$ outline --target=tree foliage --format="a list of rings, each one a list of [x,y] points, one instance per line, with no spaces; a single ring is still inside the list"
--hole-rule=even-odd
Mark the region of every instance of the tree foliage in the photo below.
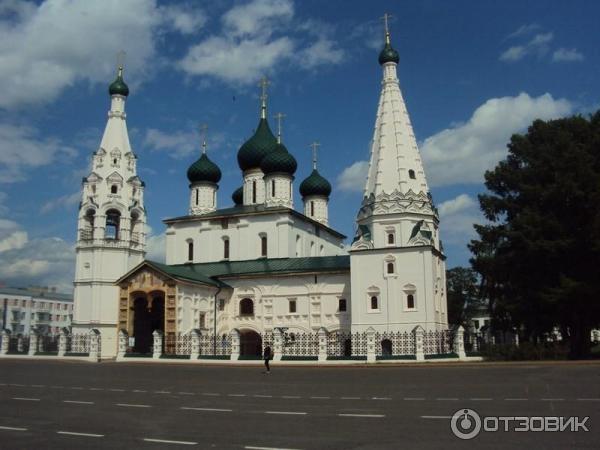
[[[469,321],[483,305],[480,299],[477,275],[471,268],[456,267],[446,271],[447,289],[448,313],[448,322],[452,325],[461,325],[467,329]]]
[[[536,120],[524,135],[513,135],[509,144],[507,158],[485,174],[485,182],[488,192],[479,196],[480,206],[489,224],[475,226],[479,239],[471,241],[469,247],[473,254],[472,265],[482,278],[483,293],[489,299],[493,326],[497,329],[520,328],[525,339],[537,340],[557,326],[570,343],[571,357],[582,357],[589,353],[591,329],[600,323],[600,111],[588,118],[578,116],[550,121]]]

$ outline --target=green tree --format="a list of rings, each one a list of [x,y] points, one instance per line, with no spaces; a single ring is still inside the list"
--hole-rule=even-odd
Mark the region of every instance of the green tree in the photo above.
[[[526,340],[538,340],[557,326],[569,341],[571,357],[577,358],[589,355],[591,329],[600,323],[600,111],[588,118],[578,116],[550,121],[535,120],[525,135],[513,135],[509,144],[507,158],[485,174],[485,184],[489,192],[479,196],[480,206],[490,225],[475,225],[479,238],[468,245],[473,254],[472,265],[482,278],[483,293],[490,301],[493,323],[500,327],[520,327]]]
[[[471,268],[456,267],[446,271],[448,311],[448,322],[452,325],[461,325],[466,328],[469,320],[473,317],[474,313],[483,305],[479,298],[479,291],[477,275]]]

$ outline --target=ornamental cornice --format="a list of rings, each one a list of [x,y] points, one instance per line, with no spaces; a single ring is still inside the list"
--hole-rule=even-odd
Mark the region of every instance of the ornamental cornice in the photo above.
[[[360,219],[374,215],[378,215],[400,213],[414,213],[432,215],[438,217],[437,211],[433,205],[430,196],[421,190],[418,194],[411,190],[404,193],[398,190],[395,190],[389,194],[384,192],[376,196],[373,194],[363,198],[357,219]]]

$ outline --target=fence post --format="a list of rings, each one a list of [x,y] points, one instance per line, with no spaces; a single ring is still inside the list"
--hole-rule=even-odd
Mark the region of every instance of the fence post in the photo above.
[[[327,345],[328,341],[327,336],[327,332],[325,328],[321,327],[318,332],[318,339],[319,343],[318,354],[318,361],[326,361],[327,359]]]
[[[280,328],[275,328],[273,331],[273,359],[276,361],[281,361],[283,354],[283,334]]]
[[[415,346],[415,357],[417,361],[422,361],[425,359],[424,354],[424,329],[418,324],[413,330]]]
[[[38,352],[39,342],[39,333],[37,330],[33,329],[30,335],[30,339],[28,355],[32,356],[36,354]]]
[[[198,359],[200,355],[200,341],[201,331],[198,329],[192,329],[191,332],[191,349],[190,360]]]
[[[4,329],[2,331],[2,343],[0,349],[0,355],[7,355],[9,351],[9,346],[11,334],[10,330]]]
[[[23,351],[23,338],[22,334],[18,334],[17,337],[17,351],[18,353],[22,353]]]
[[[519,347],[519,336],[518,331],[519,330],[515,329],[514,334],[514,345],[517,347]]]
[[[478,352],[479,350],[479,332],[477,331],[475,331],[472,336],[473,341],[472,344],[473,344],[472,346],[473,352]]]
[[[375,340],[375,336],[376,332],[374,328],[370,327],[366,330],[367,342],[367,362],[375,362],[376,360]]]
[[[67,331],[63,328],[62,327],[59,333],[58,354],[59,357],[64,357],[66,353],[67,349]]]
[[[88,360],[91,362],[99,362],[101,355],[101,348],[100,331],[94,328],[90,330],[89,335],[89,349]]]
[[[163,335],[162,331],[157,329],[152,333],[153,337],[153,356],[152,354],[153,359],[158,359],[160,358],[162,354],[163,342]]]
[[[240,333],[238,329],[234,329],[230,331],[231,342],[231,346],[232,350],[230,359],[233,360],[238,360],[240,355]]]
[[[124,358],[127,351],[128,341],[128,334],[124,329],[120,329],[118,333],[118,349],[116,358],[117,360],[121,360]]]
[[[454,352],[458,354],[459,359],[467,358],[466,357],[464,342],[464,328],[461,324],[456,330],[454,337],[454,344],[453,342]]]
[[[600,340],[600,330],[593,330],[592,333],[592,340],[594,343],[598,343]]]

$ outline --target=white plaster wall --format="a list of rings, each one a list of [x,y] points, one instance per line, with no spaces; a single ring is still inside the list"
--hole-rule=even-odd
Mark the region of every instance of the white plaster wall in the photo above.
[[[267,206],[284,206],[289,208],[293,208],[293,189],[292,182],[293,178],[284,174],[274,174],[270,175],[266,175],[264,180],[266,192],[266,197],[265,202]],[[275,183],[275,196],[273,193],[273,180]]]
[[[313,219],[328,226],[328,200],[326,197],[318,196],[309,196],[304,199],[304,215]],[[311,214],[311,201],[314,205],[314,215]]]
[[[264,175],[260,169],[250,169],[244,173],[243,196],[243,205],[265,204],[265,184],[263,179]],[[253,182],[256,182],[256,202],[253,202]]]
[[[190,202],[189,213],[192,215],[203,214],[211,212],[217,209],[217,185],[212,183],[195,183],[190,186]]]

